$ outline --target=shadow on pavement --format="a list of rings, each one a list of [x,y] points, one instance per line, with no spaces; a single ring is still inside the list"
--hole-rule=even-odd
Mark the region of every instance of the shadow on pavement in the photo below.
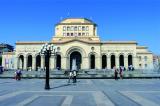
[[[51,88],[49,89],[54,89],[67,86],[72,85],[70,84],[65,84],[61,85]]]

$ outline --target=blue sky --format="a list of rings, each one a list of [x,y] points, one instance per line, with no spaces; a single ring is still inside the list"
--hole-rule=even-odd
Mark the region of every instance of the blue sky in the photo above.
[[[160,0],[0,0],[0,43],[7,43],[11,44],[15,46],[15,41],[46,41],[50,40],[54,34],[54,25],[59,22],[61,18],[76,17],[83,17],[88,18],[92,20],[98,24],[98,34],[102,40],[135,40],[141,45],[148,46],[151,51],[156,54],[160,54],[160,12]]]

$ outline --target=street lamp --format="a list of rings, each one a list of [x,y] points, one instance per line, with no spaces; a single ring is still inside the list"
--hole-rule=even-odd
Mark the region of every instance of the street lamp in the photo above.
[[[49,74],[50,60],[51,55],[55,55],[57,51],[57,47],[52,44],[48,43],[47,43],[43,45],[42,46],[40,53],[40,54],[45,56],[46,60],[45,62],[46,64],[45,63],[46,68],[46,72],[45,85],[45,89],[48,90],[50,89],[49,80]]]

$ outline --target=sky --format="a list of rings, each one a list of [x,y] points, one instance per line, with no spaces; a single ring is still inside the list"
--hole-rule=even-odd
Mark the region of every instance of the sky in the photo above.
[[[10,44],[14,46],[17,41],[50,41],[54,34],[54,28],[56,24],[65,18],[78,18],[78,17],[82,18],[86,18],[90,19],[98,25],[98,34],[102,41],[111,40],[117,40],[124,41],[133,40],[137,41],[139,45],[144,46],[148,46],[150,51],[151,51],[155,54],[160,55],[160,0],[0,0],[0,43],[6,43]]]

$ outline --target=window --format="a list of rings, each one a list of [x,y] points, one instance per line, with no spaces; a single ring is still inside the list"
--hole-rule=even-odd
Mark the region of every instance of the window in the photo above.
[[[139,56],[139,61],[141,61],[141,56]]]
[[[71,33],[71,36],[73,36],[73,33]]]
[[[78,30],[81,31],[81,26],[80,27],[79,25]]]
[[[145,55],[144,60],[147,61],[147,56],[146,57]]]
[[[74,33],[75,36],[77,36],[77,33]]]
[[[66,36],[66,33],[63,33],[63,36]]]
[[[67,36],[69,36],[69,33],[67,33]]]
[[[66,26],[63,26],[63,31],[66,31]]]
[[[70,27],[68,25],[67,30],[68,31],[70,31]]]
[[[86,27],[86,31],[89,31],[89,27],[87,25]]]
[[[81,36],[81,33],[78,33],[78,36]]]
[[[85,33],[82,33],[82,36],[85,36]]]
[[[75,26],[74,29],[74,31],[77,31],[77,26]]]
[[[140,69],[142,66],[140,63],[139,65]]]
[[[147,68],[147,64],[145,64],[145,68]]]
[[[71,31],[75,30],[74,29],[73,25],[72,27],[71,25]]]
[[[82,27],[82,31],[85,31],[85,27],[83,25]]]

